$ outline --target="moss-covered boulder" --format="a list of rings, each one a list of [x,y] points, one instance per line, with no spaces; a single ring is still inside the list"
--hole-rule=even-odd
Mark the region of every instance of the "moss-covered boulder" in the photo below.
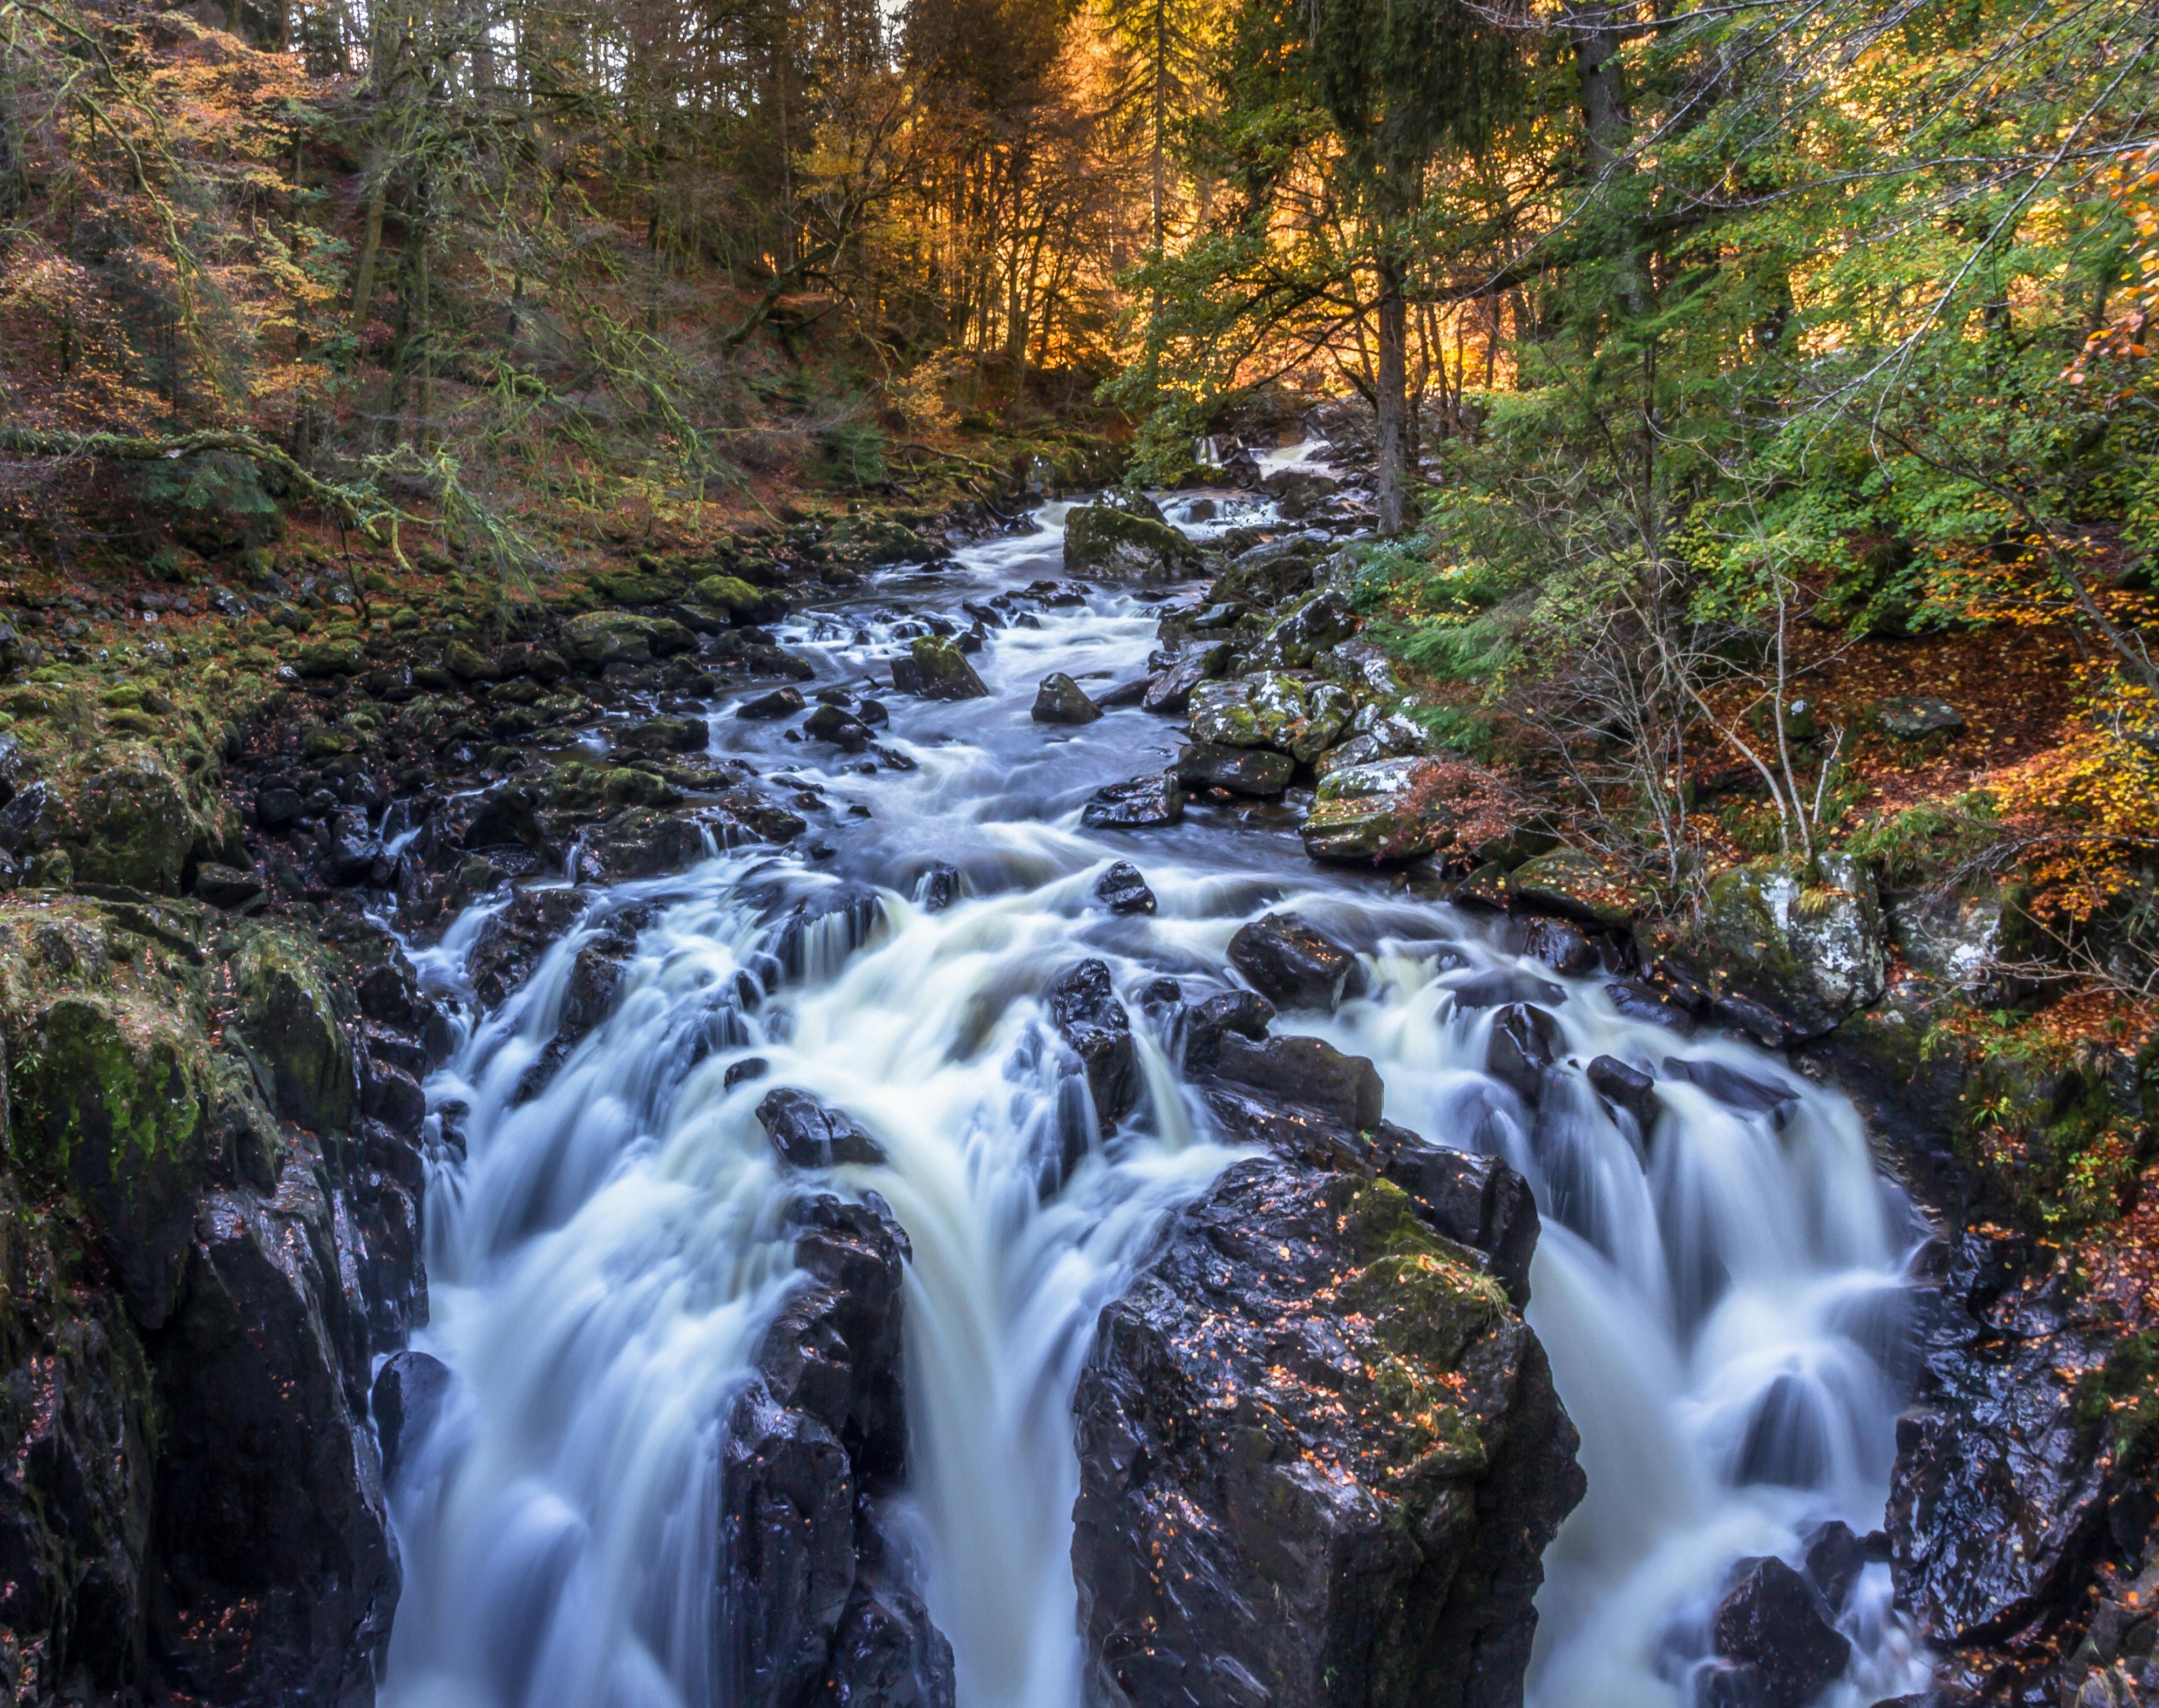
[[[75,993],[60,996],[37,1015],[9,1081],[16,1107],[9,1141],[11,1159],[36,1174],[65,1183],[105,1239],[130,1314],[147,1329],[160,1326],[170,1313],[179,1290],[199,1195],[213,1162],[207,1115],[209,1072],[203,1035],[168,1008],[104,994]]]
[[[1254,665],[1275,670],[1300,669],[1312,665],[1318,655],[1355,634],[1359,624],[1343,594],[1328,590],[1312,596],[1272,626],[1253,655]]]
[[[551,806],[573,811],[610,810],[624,806],[665,807],[681,803],[681,794],[657,774],[627,767],[600,767],[574,761],[561,765],[549,776],[546,796]]]
[[[1173,581],[1197,573],[1202,562],[1197,548],[1183,534],[1160,520],[1126,509],[1101,504],[1077,507],[1066,515],[1063,560],[1066,574],[1149,582]]]
[[[598,611],[572,619],[563,627],[564,646],[574,663],[595,674],[610,665],[642,665],[657,658],[695,650],[696,638],[689,629],[670,619],[629,612]]]
[[[339,1024],[330,973],[313,952],[284,934],[266,929],[252,932],[230,965],[241,1036],[272,1085],[280,1113],[316,1132],[343,1129],[356,1113],[357,1084],[351,1048]]]
[[[300,648],[293,657],[293,669],[303,678],[318,679],[338,675],[360,675],[367,669],[367,662],[359,641],[348,636],[324,639]]]
[[[1265,748],[1288,754],[1302,763],[1312,763],[1338,740],[1355,711],[1354,701],[1344,690],[1330,683],[1309,681],[1281,672],[1265,672],[1231,681],[1203,684],[1191,693],[1189,725],[1193,742],[1229,747]]]
[[[1519,1699],[1544,1547],[1583,1491],[1574,1430],[1558,1400],[1542,1349],[1501,1288],[1467,1250],[1428,1228],[1397,1185],[1265,1157],[1235,1163],[1174,1224],[1160,1258],[1103,1314],[1074,1402],[1080,1476],[1072,1550],[1087,1667],[1135,1702],[1170,1700],[1162,1679],[1235,1680],[1199,1700],[1390,1708],[1452,1708]]]
[[[954,641],[946,636],[923,636],[912,640],[909,656],[893,661],[894,687],[899,691],[928,699],[953,701],[987,696],[990,691]]]
[[[1321,779],[1301,833],[1307,853],[1315,860],[1368,865],[1395,863],[1431,855],[1465,839],[1474,842],[1493,820],[1494,790],[1490,776],[1461,762],[1411,756],[1336,768]]]
[[[831,554],[851,564],[868,567],[929,562],[950,555],[949,549],[889,517],[853,516],[835,524],[827,537]]]
[[[1623,927],[1655,903],[1654,892],[1618,865],[1572,848],[1557,848],[1515,864],[1506,880],[1507,893],[1529,908],[1608,927]]]
[[[190,789],[187,776],[162,748],[149,743],[129,742],[108,748],[102,764],[85,775],[74,794],[72,821],[63,836],[76,879],[177,894],[189,857],[199,839],[215,846],[224,839],[212,800],[197,806],[199,791]]]
[[[1701,939],[1703,954],[1745,994],[1775,1010],[1801,1037],[1817,1037],[1882,995],[1886,975],[1884,924],[1873,877],[1863,863],[1846,855],[1824,855],[1810,863],[1759,861],[1720,873],[1708,886]]]
[[[697,581],[690,590],[690,599],[695,605],[738,623],[769,622],[786,613],[787,602],[784,594],[755,587],[738,576],[714,573]]]

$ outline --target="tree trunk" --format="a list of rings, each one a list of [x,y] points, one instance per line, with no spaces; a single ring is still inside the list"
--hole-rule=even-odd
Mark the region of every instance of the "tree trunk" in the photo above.
[[[1406,406],[1406,302],[1400,258],[1390,252],[1383,252],[1378,261],[1379,292],[1376,310],[1378,344],[1375,392],[1377,425],[1377,505],[1379,532],[1390,538],[1404,531],[1406,508],[1406,479],[1410,448]]]
[[[387,185],[386,172],[370,188],[366,206],[363,243],[354,287],[351,314],[352,332],[355,344],[364,336],[379,256]]]

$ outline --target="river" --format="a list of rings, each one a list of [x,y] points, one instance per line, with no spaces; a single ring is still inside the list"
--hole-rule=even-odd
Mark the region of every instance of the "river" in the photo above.
[[[437,1105],[463,1103],[467,1155],[437,1165],[428,1205],[431,1325],[416,1343],[456,1373],[454,1397],[392,1491],[405,1577],[383,1699],[394,1708],[725,1708],[716,1612],[718,1421],[790,1278],[790,1182],[752,1111],[773,1084],[800,1086],[843,1108],[883,1142],[888,1166],[840,1169],[841,1189],[882,1193],[912,1240],[905,1312],[911,1483],[885,1519],[955,1652],[960,1708],[1081,1708],[1069,1533],[1077,1479],[1069,1399],[1100,1308],[1119,1293],[1165,1220],[1234,1155],[1213,1141],[1136,1007],[1147,1106],[1044,1202],[1036,1188],[1058,1086],[1034,993],[1080,958],[1105,960],[1122,991],[1166,974],[1193,990],[1228,983],[1226,945],[1241,922],[1287,906],[1364,955],[1370,989],[1333,1015],[1285,1014],[1276,1030],[1313,1032],[1380,1066],[1389,1119],[1452,1145],[1500,1152],[1531,1180],[1545,1221],[1529,1308],[1581,1437],[1589,1493],[1550,1550],[1528,1695],[1541,1708],[1683,1705],[1731,1564],[1748,1554],[1796,1555],[1805,1529],[1835,1515],[1863,1533],[1880,1524],[1913,1332],[1904,1267],[1922,1230],[1875,1167],[1852,1106],[1748,1045],[1706,1033],[1689,1039],[1620,1014],[1595,981],[1554,981],[1568,1057],[1718,1064],[1783,1095],[1763,1114],[1666,1073],[1654,1135],[1623,1131],[1573,1073],[1535,1115],[1481,1071],[1492,1010],[1457,1007],[1452,989],[1493,968],[1550,974],[1509,952],[1506,924],[1411,891],[1399,877],[1316,868],[1283,809],[1193,807],[1174,828],[1084,831],[1079,809],[1095,787],[1168,763],[1182,727],[1132,708],[1071,729],[1029,721],[1036,683],[1059,670],[1095,691],[1140,675],[1156,635],[1152,604],[1100,590],[994,635],[975,661],[991,696],[949,704],[890,696],[889,744],[919,768],[895,774],[714,706],[712,749],[813,782],[826,800],[800,852],[743,847],[675,877],[603,891],[520,992],[481,1017],[428,1090]],[[903,618],[1061,574],[1060,505],[1033,532],[970,548],[942,570],[898,570],[782,634],[833,686],[866,682]],[[586,931],[629,908],[642,927],[617,1006],[537,1096],[515,1102]],[[1856,1708],[1923,1685],[1926,1659],[1889,1610],[1887,1566],[1870,1566],[1841,1618],[1856,1659],[1825,1701]],[[807,934],[795,974],[762,996],[748,978],[776,911],[843,880],[883,888],[865,932],[836,913]],[[1136,862],[1159,898],[1154,915],[1110,915],[1090,893],[1110,861]],[[480,903],[418,959],[439,991],[463,996],[463,955],[495,900]],[[918,886],[937,862],[960,872],[960,898],[931,912]],[[769,1073],[730,1087],[728,1068],[754,1055]]]

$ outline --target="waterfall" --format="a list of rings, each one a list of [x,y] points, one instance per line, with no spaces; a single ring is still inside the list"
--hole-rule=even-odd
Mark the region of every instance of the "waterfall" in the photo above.
[[[1080,1708],[1070,1396],[1100,1307],[1121,1291],[1166,1221],[1229,1161],[1131,992],[1167,975],[1194,996],[1227,983],[1227,944],[1241,922],[1287,905],[1362,955],[1368,991],[1333,1015],[1286,1014],[1276,1030],[1308,1030],[1380,1066],[1390,1119],[1452,1145],[1500,1153],[1532,1182],[1545,1221],[1530,1309],[1581,1436],[1590,1492],[1551,1550],[1530,1691],[1540,1705],[1684,1704],[1716,1597],[1737,1558],[1797,1552],[1809,1524],[1839,1516],[1862,1532],[1879,1524],[1912,1338],[1904,1269],[1918,1230],[1875,1167],[1851,1104],[1744,1044],[1629,1019],[1593,980],[1561,980],[1510,952],[1504,923],[1411,897],[1381,877],[1317,872],[1279,816],[1204,814],[1150,836],[1083,833],[1078,805],[1099,784],[1160,764],[1177,732],[1135,710],[1054,732],[1027,720],[1035,682],[1053,669],[1096,686],[1137,674],[1155,629],[1143,603],[1101,592],[997,635],[976,660],[991,697],[946,706],[893,701],[890,739],[919,769],[868,779],[770,727],[715,717],[715,748],[815,779],[851,822],[828,872],[765,847],[722,851],[686,873],[590,894],[584,918],[499,1012],[477,1016],[429,1095],[463,1146],[443,1148],[428,1199],[432,1323],[417,1343],[454,1372],[453,1395],[391,1491],[405,1575],[384,1700],[397,1708],[720,1708],[718,1433],[765,1325],[796,1285],[787,1210],[805,1182],[778,1160],[754,1111],[774,1086],[799,1087],[843,1110],[878,1141],[887,1162],[837,1167],[821,1185],[885,1201],[912,1242],[905,1298],[909,1482],[882,1516],[954,1648],[963,1708]],[[1040,995],[1047,980],[1084,958],[1105,960],[1131,1010],[1147,1089],[1140,1110],[1043,1194],[1062,1089]],[[1489,975],[1537,980],[1566,1058],[1533,1102],[1484,1071],[1494,1012],[1463,986]],[[644,923],[612,1013],[534,1088],[577,947],[625,909]],[[1859,1705],[1923,1682],[1926,1663],[1887,1607],[1887,1568],[1871,1566],[1842,1617],[1857,1656],[1835,1700]],[[1043,531],[972,551],[941,577],[892,576],[875,598],[946,603],[1056,571],[1056,510]],[[790,633],[832,682],[860,680],[898,612],[872,605]],[[1658,1074],[1659,1110],[1646,1131],[1599,1100],[1582,1069],[1603,1055]],[[1108,915],[1090,893],[1111,858],[1139,862],[1159,900],[1154,915]],[[438,992],[463,999],[463,956],[495,898],[469,913],[422,967]],[[777,957],[774,929],[842,884],[874,887],[874,903],[825,911]],[[930,861],[960,868],[961,898],[935,913],[911,898]]]

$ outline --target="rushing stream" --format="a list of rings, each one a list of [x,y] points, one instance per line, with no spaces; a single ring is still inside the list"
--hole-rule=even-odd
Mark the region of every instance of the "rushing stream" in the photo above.
[[[713,748],[818,782],[839,812],[821,862],[758,846],[719,854],[689,873],[602,893],[523,990],[474,1027],[431,1094],[463,1103],[468,1157],[437,1174],[428,1208],[432,1325],[419,1343],[457,1373],[455,1397],[392,1491],[405,1572],[386,1700],[409,1708],[725,1708],[716,1610],[719,1419],[790,1278],[790,1183],[753,1110],[774,1084],[800,1086],[845,1109],[884,1143],[890,1166],[840,1169],[840,1188],[882,1193],[913,1243],[906,1306],[911,1486],[886,1522],[912,1552],[932,1615],[955,1647],[961,1708],[1080,1708],[1081,1669],[1069,1549],[1076,1489],[1069,1396],[1100,1308],[1119,1292],[1166,1218],[1230,1158],[1188,1103],[1137,1006],[1148,1105],[1043,1203],[1036,1187],[1059,1085],[1035,995],[1046,978],[1087,955],[1107,960],[1121,990],[1166,973],[1193,990],[1227,982],[1225,947],[1240,922],[1287,905],[1366,957],[1371,990],[1334,1014],[1282,1017],[1380,1064],[1390,1119],[1458,1146],[1500,1152],[1532,1181],[1545,1219],[1530,1308],[1581,1436],[1590,1491],[1550,1551],[1530,1699],[1551,1708],[1683,1703],[1731,1562],[1748,1554],[1796,1555],[1806,1527],[1837,1515],[1863,1533],[1880,1524],[1910,1329],[1903,1266],[1917,1235],[1847,1103],[1742,1044],[1623,1018],[1595,981],[1561,981],[1508,951],[1504,924],[1411,894],[1398,879],[1315,868],[1280,810],[1196,807],[1173,829],[1083,832],[1078,810],[1095,787],[1168,763],[1182,731],[1133,708],[1069,730],[1028,720],[1036,683],[1059,669],[1095,691],[1138,675],[1156,635],[1152,606],[1105,592],[994,636],[975,661],[991,697],[945,705],[892,698],[889,741],[920,769],[864,777],[841,754],[715,707]],[[1696,1063],[1691,1079],[1664,1072],[1654,1134],[1623,1130],[1572,1074],[1535,1115],[1481,1071],[1492,1010],[1457,1008],[1452,987],[1490,969],[1520,969],[1555,983],[1570,1057]],[[942,572],[893,571],[859,604],[789,630],[828,684],[858,684],[891,649],[891,611],[937,610],[1061,572],[1058,506],[1038,532],[970,550]],[[545,1043],[582,932],[624,908],[652,908],[615,1010],[530,1101],[513,1095]],[[1871,1566],[1842,1618],[1856,1659],[1829,1700],[1856,1708],[1922,1684],[1924,1662],[1889,1612],[1887,1567]],[[751,986],[779,909],[842,878],[884,888],[866,934],[835,913],[804,934],[773,995]],[[1160,898],[1154,917],[1108,915],[1090,890],[1113,858],[1135,861]],[[454,992],[484,903],[422,960]],[[914,899],[919,877],[940,860],[964,874],[960,900],[933,913]],[[728,1068],[754,1055],[770,1072],[729,1088]]]

